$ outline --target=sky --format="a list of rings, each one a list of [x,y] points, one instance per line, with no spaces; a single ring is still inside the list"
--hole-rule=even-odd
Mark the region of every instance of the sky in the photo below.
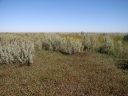
[[[82,32],[128,32],[128,0],[0,0],[0,32]]]

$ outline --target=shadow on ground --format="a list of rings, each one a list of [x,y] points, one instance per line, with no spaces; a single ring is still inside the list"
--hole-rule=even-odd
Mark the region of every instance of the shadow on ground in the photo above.
[[[121,69],[126,70],[128,70],[128,61],[120,61],[118,62],[117,62],[116,66]]]

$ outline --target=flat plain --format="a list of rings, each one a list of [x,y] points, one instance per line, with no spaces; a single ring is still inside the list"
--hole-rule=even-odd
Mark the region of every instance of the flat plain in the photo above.
[[[0,50],[2,50],[0,54],[0,96],[104,96],[128,96],[128,37],[127,33],[77,33],[57,33],[56,34],[52,33],[46,34],[48,33],[0,33],[0,45],[2,46]],[[16,55],[21,58],[22,62],[16,57],[12,57],[15,59],[7,59],[9,54],[13,56],[10,50],[6,57],[4,52],[9,50],[9,49],[3,48],[9,45],[8,41],[13,43],[10,44],[16,44],[12,42],[19,40],[19,39],[23,41],[27,40],[31,41],[29,43],[22,43],[25,44],[33,43],[34,47],[34,51],[30,51],[29,50],[33,47],[26,47],[31,45],[25,45],[25,51],[20,51],[20,53],[25,52],[29,51],[26,56],[28,59],[23,58],[22,55]],[[94,42],[91,36],[96,37],[96,42]],[[32,60],[31,60],[30,52],[33,56]],[[23,46],[22,44],[22,48],[17,50],[23,50]],[[64,37],[66,39],[60,39]],[[4,60],[2,56],[5,56]],[[16,40],[15,38],[20,38]],[[73,42],[73,44],[69,43]],[[74,42],[79,41],[76,43]],[[61,41],[56,40],[62,40]],[[66,44],[66,49],[65,47]]]

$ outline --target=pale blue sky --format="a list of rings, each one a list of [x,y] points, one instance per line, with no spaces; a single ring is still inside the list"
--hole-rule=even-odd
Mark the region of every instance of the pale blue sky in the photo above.
[[[128,32],[128,0],[0,0],[0,32],[78,32],[82,31],[89,32]]]

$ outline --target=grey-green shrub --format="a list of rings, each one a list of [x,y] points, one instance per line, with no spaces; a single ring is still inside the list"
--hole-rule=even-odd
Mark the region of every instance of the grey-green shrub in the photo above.
[[[79,41],[77,41],[71,38],[72,39],[68,39],[70,40],[66,42],[67,44],[66,43],[64,52],[69,54],[73,54],[78,52],[82,52],[83,51],[83,47],[81,42]]]
[[[38,37],[39,38],[34,37],[32,38],[31,36],[29,40],[34,44],[34,49],[37,50],[41,50],[42,48],[42,38]]]
[[[110,37],[106,36],[104,37],[103,38],[103,42],[104,42],[100,49],[100,51],[101,53],[112,54],[114,53],[114,45],[113,41]]]
[[[63,53],[71,54],[82,51],[83,50],[82,47],[82,43],[79,41],[78,41],[71,39],[67,38],[63,38],[56,34],[51,33],[53,34],[51,34],[50,32],[49,34],[45,34],[42,40],[42,48],[48,50],[55,50],[59,51]]]
[[[18,38],[12,38],[14,39],[10,38],[6,39],[8,38],[4,39],[6,40],[2,39],[1,38],[0,45],[0,63],[5,64],[9,64],[17,62],[19,62],[23,64],[28,64],[28,65],[33,63],[34,50],[34,46],[29,40],[25,40]]]
[[[28,39],[32,42],[33,42],[35,50],[41,50],[42,48],[42,37],[40,33],[36,33],[32,34],[33,33],[29,34],[28,35],[29,38]]]
[[[82,45],[84,46],[84,50],[90,51],[94,51],[94,48],[95,50],[97,43],[96,45],[97,40],[96,37],[90,35],[86,33],[86,34],[83,35],[82,40]]]
[[[122,42],[120,40],[116,42],[115,47],[115,54],[113,54],[117,57],[123,56],[122,55],[122,51],[123,53],[122,46]]]
[[[63,40],[61,37],[55,34],[51,33],[47,33],[47,35],[46,33],[42,39],[42,48],[48,50],[59,50],[60,48],[60,46]]]
[[[122,42],[120,40],[114,43],[113,39],[109,38],[111,37],[106,36],[104,37],[103,38],[103,45],[101,46],[99,51],[101,52],[99,53],[104,53],[109,55],[113,55],[115,57],[121,57],[122,55]]]
[[[119,39],[119,42],[118,40],[115,46],[117,47],[115,47],[118,52],[122,51],[122,43]]]

